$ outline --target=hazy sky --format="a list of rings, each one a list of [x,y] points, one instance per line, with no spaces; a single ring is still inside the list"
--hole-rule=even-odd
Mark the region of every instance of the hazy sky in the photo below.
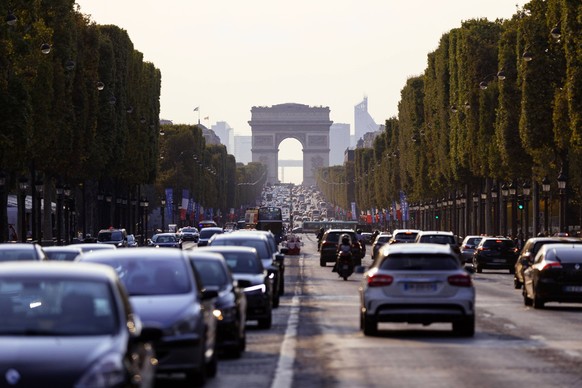
[[[127,30],[136,50],[142,52],[146,61],[152,62],[162,72],[161,118],[171,120],[175,123],[197,123],[200,114],[201,123],[209,127],[218,121],[225,121],[239,134],[250,135],[251,108],[292,102],[316,106],[329,106],[331,120],[337,123],[350,123],[353,132],[354,106],[368,95],[368,111],[378,124],[395,115],[402,88],[409,77],[421,74],[426,68],[427,54],[435,50],[442,35],[468,19],[485,18],[492,20],[511,17],[527,0],[248,0],[77,0],[82,13],[89,14],[97,24],[113,24]],[[199,112],[192,111],[198,106]]]

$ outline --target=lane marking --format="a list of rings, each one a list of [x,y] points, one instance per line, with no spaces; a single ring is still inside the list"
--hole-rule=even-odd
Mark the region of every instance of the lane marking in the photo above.
[[[299,315],[301,294],[301,283],[303,279],[304,263],[304,256],[302,255],[299,260],[299,275],[294,288],[294,295],[291,301],[290,312],[287,323],[287,327],[281,347],[280,354],[277,367],[273,381],[271,385],[272,388],[291,388],[293,381],[293,368],[296,355],[297,335],[297,328],[299,319]]]

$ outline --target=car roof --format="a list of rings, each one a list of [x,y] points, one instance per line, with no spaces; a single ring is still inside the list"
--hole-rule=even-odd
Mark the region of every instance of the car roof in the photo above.
[[[442,244],[420,243],[415,243],[413,244],[397,244],[389,245],[387,244],[382,246],[381,251],[383,256],[403,253],[416,254],[454,254],[454,252],[449,245]]]
[[[220,253],[214,252],[209,249],[202,249],[207,247],[201,247],[200,249],[190,250],[186,251],[189,258],[194,260],[199,259],[218,261],[224,261],[224,258]]]
[[[36,248],[41,247],[37,244],[29,243],[1,243],[0,246],[0,250],[15,250],[13,249],[19,250],[28,249],[32,250]]]
[[[83,252],[83,251],[79,246],[73,245],[67,245],[65,246],[51,246],[43,247],[44,252]]]
[[[259,238],[265,240],[267,240],[268,237],[264,234],[260,233],[243,233],[236,231],[230,233],[216,234],[212,237],[215,239],[238,239],[242,240],[252,238]]]
[[[205,246],[195,249],[195,251],[206,251],[206,250],[214,252],[242,252],[257,253],[256,249],[254,247],[240,246],[217,245],[213,245],[211,246]]]
[[[394,235],[398,233],[417,233],[421,232],[421,230],[415,229],[395,229],[392,234]]]
[[[120,258],[126,258],[134,260],[144,260],[160,258],[167,260],[184,258],[185,254],[184,251],[177,249],[161,249],[150,247],[142,247],[135,249],[120,249],[113,251],[100,251],[102,250],[87,252],[81,259],[81,261],[89,261],[93,258],[111,258],[112,260]]]
[[[454,234],[452,232],[448,231],[421,231],[417,234],[422,235],[443,235],[454,236]]]
[[[52,277],[56,278],[69,277],[84,279],[90,279],[101,280],[106,279],[110,281],[116,281],[117,275],[113,268],[99,264],[61,261],[23,261],[19,262],[0,262],[0,277],[7,276],[16,276],[37,275],[40,277]]]

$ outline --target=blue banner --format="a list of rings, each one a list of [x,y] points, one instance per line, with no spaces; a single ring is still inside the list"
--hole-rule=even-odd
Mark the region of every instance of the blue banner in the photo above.
[[[164,208],[166,220],[172,220],[173,197],[173,189],[171,188],[166,188],[165,191],[166,201],[165,210]],[[165,224],[162,229],[166,230]]]

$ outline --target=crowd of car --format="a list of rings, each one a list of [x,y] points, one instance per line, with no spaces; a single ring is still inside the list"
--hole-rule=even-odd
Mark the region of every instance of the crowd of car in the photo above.
[[[284,292],[284,248],[279,249],[271,232],[249,230],[224,233],[222,229],[212,225],[203,229],[191,228],[174,233],[158,233],[150,239],[148,246],[128,249],[125,231],[116,229],[104,230],[95,243],[82,243],[65,246],[43,247],[33,243],[0,243],[0,343],[0,370],[10,386],[151,386],[154,382],[178,379],[192,385],[202,385],[206,379],[216,375],[220,357],[239,358],[245,350],[247,321],[256,321],[259,329],[271,329],[273,312]],[[196,244],[182,245],[184,241],[199,242],[201,247]],[[55,363],[56,346],[60,362]]]

